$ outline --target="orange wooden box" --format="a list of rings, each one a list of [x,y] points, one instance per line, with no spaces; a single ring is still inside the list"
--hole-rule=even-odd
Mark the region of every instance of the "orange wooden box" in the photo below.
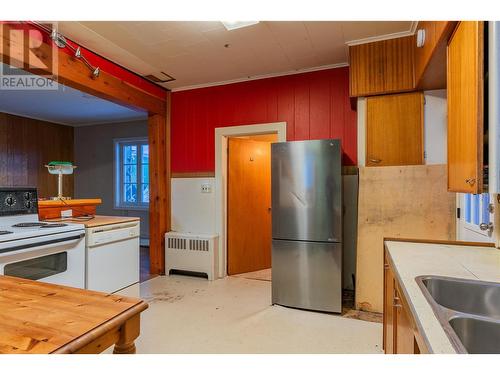
[[[55,200],[40,200],[38,203],[39,219],[42,220],[60,218],[61,216],[61,211],[69,210],[69,209],[73,210],[73,216],[95,215],[96,211],[96,206],[102,203],[102,199],[74,199],[65,201]]]

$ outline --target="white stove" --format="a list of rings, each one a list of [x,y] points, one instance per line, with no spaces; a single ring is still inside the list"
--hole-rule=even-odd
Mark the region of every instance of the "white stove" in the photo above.
[[[85,229],[83,224],[72,224],[48,222],[40,222],[38,216],[37,191],[33,188],[0,188],[0,275],[7,275],[75,287],[85,288]]]

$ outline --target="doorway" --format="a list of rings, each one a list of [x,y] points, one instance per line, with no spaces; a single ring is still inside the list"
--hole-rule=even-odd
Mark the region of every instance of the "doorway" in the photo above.
[[[271,269],[271,143],[277,142],[277,133],[272,133],[228,138],[227,177],[227,275],[233,275]]]
[[[216,232],[219,233],[218,250],[218,277],[221,278],[227,276],[227,186],[228,163],[227,156],[228,140],[232,137],[243,137],[261,135],[277,134],[277,142],[286,142],[286,122],[276,122],[274,123],[268,123],[248,125],[243,125],[227,127],[220,127],[215,129],[215,220]]]

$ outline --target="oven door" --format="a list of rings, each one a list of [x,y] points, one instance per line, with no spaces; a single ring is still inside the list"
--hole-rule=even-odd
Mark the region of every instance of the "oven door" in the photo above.
[[[23,278],[79,288],[85,288],[85,234],[83,230],[49,235],[34,238],[11,241],[0,244],[0,274],[3,275]]]

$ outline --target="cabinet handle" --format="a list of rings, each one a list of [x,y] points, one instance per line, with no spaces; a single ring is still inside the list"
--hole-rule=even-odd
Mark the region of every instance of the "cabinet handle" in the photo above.
[[[383,160],[379,159],[370,158],[369,160],[370,162],[378,164],[379,163]]]
[[[403,305],[399,304],[399,299],[400,301],[399,297],[395,296],[394,295],[393,303],[393,307],[397,308],[401,308],[402,306]]]
[[[385,270],[389,269],[389,265],[388,264],[384,264],[384,269],[387,269]]]
[[[469,178],[464,181],[471,186],[473,186],[475,184],[476,180],[477,179],[471,178]]]

